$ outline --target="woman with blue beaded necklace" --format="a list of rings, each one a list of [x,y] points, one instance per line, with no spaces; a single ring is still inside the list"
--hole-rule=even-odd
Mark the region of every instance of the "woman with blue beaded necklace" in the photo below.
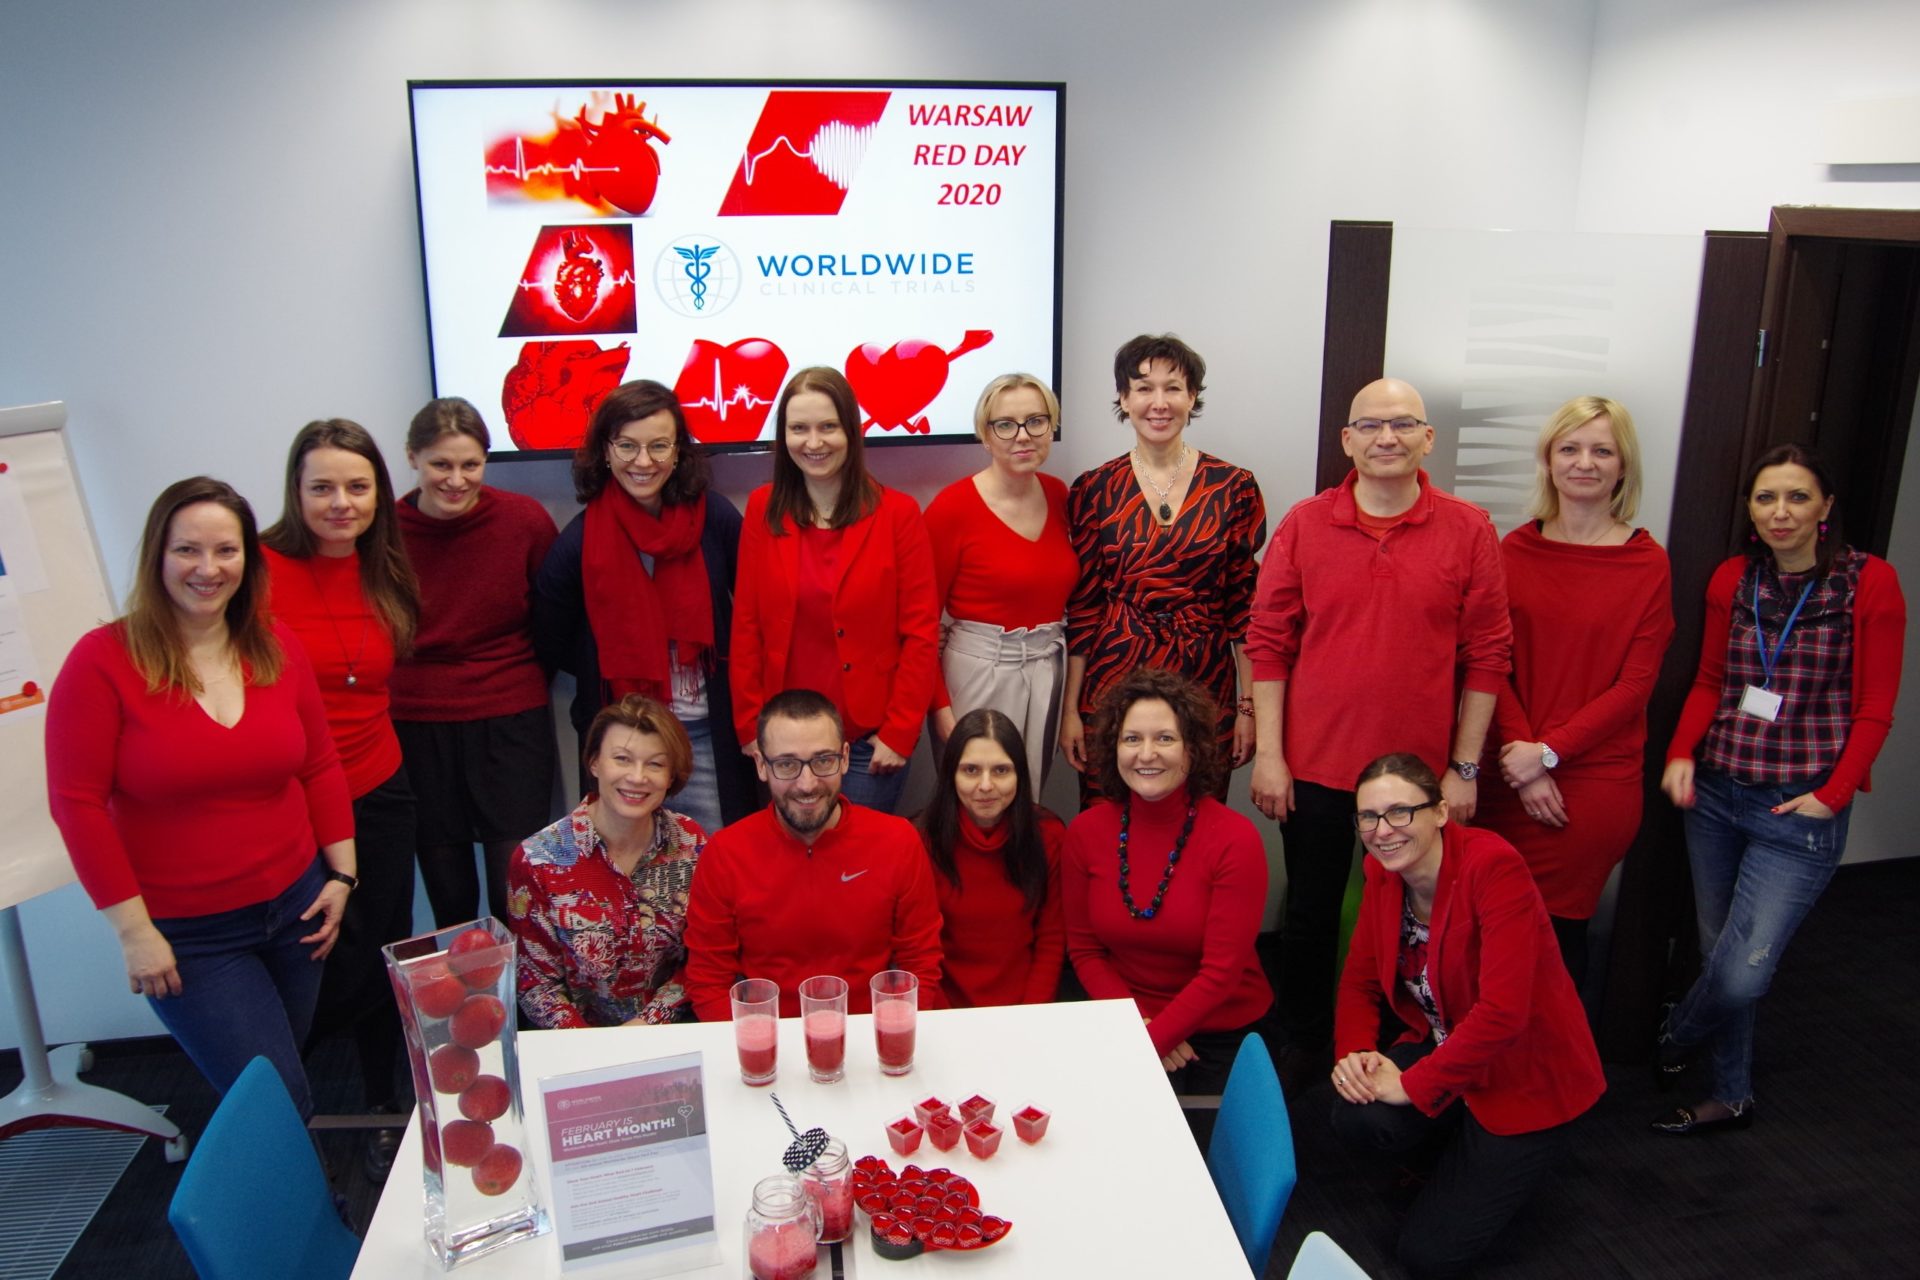
[[[1070,958],[1080,983],[1092,997],[1134,999],[1177,1094],[1219,1093],[1243,1036],[1263,1030],[1273,996],[1254,949],[1266,900],[1268,872],[1263,842],[1251,822],[1212,797],[1229,764],[1216,729],[1218,715],[1212,697],[1192,680],[1161,668],[1138,669],[1108,690],[1097,718],[1088,761],[1106,798],[1074,819],[1064,841],[1061,878]]]

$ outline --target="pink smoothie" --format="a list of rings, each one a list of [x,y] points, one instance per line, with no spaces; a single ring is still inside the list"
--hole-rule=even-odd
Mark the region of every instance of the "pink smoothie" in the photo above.
[[[835,1010],[826,1009],[812,1011],[804,1016],[804,1029],[809,1066],[816,1075],[834,1076],[842,1071],[845,1053],[845,1015]]]
[[[777,1019],[770,1016],[756,1015],[734,1020],[736,1044],[743,1079],[748,1083],[757,1085],[768,1083],[774,1078],[776,1071],[778,1032]]]
[[[874,1012],[877,1054],[883,1073],[902,1074],[911,1069],[914,1057],[917,1011],[913,1005],[900,1001],[888,1001],[876,1005]]]

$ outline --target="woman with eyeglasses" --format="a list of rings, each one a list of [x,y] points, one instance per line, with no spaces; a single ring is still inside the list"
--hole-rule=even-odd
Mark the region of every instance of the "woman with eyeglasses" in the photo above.
[[[601,708],[637,692],[668,706],[690,741],[690,773],[676,796],[676,809],[710,832],[745,815],[759,804],[753,769],[727,743],[733,716],[729,661],[741,526],[740,511],[710,485],[707,458],[693,442],[675,393],[656,381],[638,379],[615,388],[598,404],[571,466],[576,497],[586,508],[560,532],[535,581],[534,637],[544,662],[572,673],[577,685],[569,716],[581,740]],[[594,790],[590,777],[582,776],[581,792]]]
[[[834,368],[814,367],[795,372],[778,398],[772,482],[753,491],[741,535],[739,604],[734,617],[734,726],[739,747],[750,756],[757,752],[756,725],[762,706],[782,690],[811,688],[833,701],[841,714],[851,754],[842,793],[855,803],[891,814],[897,809],[909,761],[938,684],[938,615],[932,555],[922,514],[911,496],[882,486],[865,468],[860,409],[847,378]]]
[[[1366,850],[1363,897],[1336,999],[1333,1125],[1340,1137],[1363,1149],[1395,1153],[1445,1143],[1399,1234],[1399,1261],[1414,1276],[1451,1276],[1465,1272],[1562,1159],[1566,1126],[1589,1109],[1606,1089],[1598,1055],[1540,895],[1522,857],[1497,833],[1451,823],[1437,776],[1418,756],[1398,752],[1371,761],[1358,776],[1354,825]],[[1406,1028],[1382,1050],[1382,1006]]]
[[[1043,472],[1060,412],[1053,391],[1032,375],[1012,372],[991,380],[976,403],[975,430],[989,458],[986,468],[945,488],[925,509],[933,551],[937,594],[948,620],[943,628],[940,684],[933,721],[936,744],[946,740],[958,718],[977,708],[997,709],[1016,725],[1026,746],[1027,772],[1036,798],[1053,763],[1065,673],[1065,606],[1079,575],[1079,563],[1068,533],[1066,484]]]
[[[1070,489],[1067,520],[1081,571],[1067,613],[1067,677],[1059,740],[1070,764],[1080,772],[1082,805],[1100,796],[1098,772],[1089,766],[1090,719],[1108,689],[1132,670],[1161,666],[1187,675],[1206,689],[1220,710],[1216,732],[1227,767],[1216,780],[1215,798],[1224,798],[1229,772],[1251,760],[1255,744],[1251,666],[1243,651],[1257,579],[1256,552],[1265,540],[1265,508],[1254,474],[1195,449],[1185,441],[1185,430],[1202,408],[1206,363],[1192,348],[1171,334],[1138,336],[1121,347],[1115,358],[1116,413],[1136,434],[1129,452],[1078,477]]]

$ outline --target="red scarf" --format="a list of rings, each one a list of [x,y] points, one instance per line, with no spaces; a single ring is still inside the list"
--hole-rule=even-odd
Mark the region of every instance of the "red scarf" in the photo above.
[[[689,503],[665,503],[656,518],[611,482],[588,506],[585,515],[582,568],[588,620],[598,648],[601,675],[615,699],[637,691],[671,706],[672,695],[668,641],[675,642],[681,664],[699,663],[714,643],[713,602],[701,545],[705,521],[705,495]],[[653,573],[633,572],[639,553],[653,557]]]

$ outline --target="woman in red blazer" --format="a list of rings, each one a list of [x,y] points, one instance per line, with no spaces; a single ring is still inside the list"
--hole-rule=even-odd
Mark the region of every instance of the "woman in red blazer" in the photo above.
[[[1402,753],[1377,758],[1358,777],[1355,824],[1368,851],[1363,900],[1336,1000],[1334,1128],[1347,1140],[1373,1150],[1406,1151],[1440,1128],[1449,1134],[1435,1169],[1415,1202],[1400,1237],[1399,1260],[1414,1276],[1458,1275],[1482,1252],[1558,1162],[1564,1128],[1595,1102],[1606,1087],[1586,1018],[1563,964],[1546,909],[1524,862],[1510,844],[1492,832],[1450,825],[1437,777],[1417,756]],[[1407,1026],[1384,1053],[1378,1050],[1383,1002]]]
[[[752,493],[744,516],[735,599],[731,677],[735,728],[743,750],[753,754],[759,710],[771,696],[788,688],[814,688],[838,705],[852,746],[843,794],[856,803],[890,813],[896,809],[922,721],[936,686],[938,610],[931,547],[919,509],[909,496],[880,486],[866,471],[858,405],[848,381],[836,369],[803,368],[788,383],[779,399],[773,482]]]

